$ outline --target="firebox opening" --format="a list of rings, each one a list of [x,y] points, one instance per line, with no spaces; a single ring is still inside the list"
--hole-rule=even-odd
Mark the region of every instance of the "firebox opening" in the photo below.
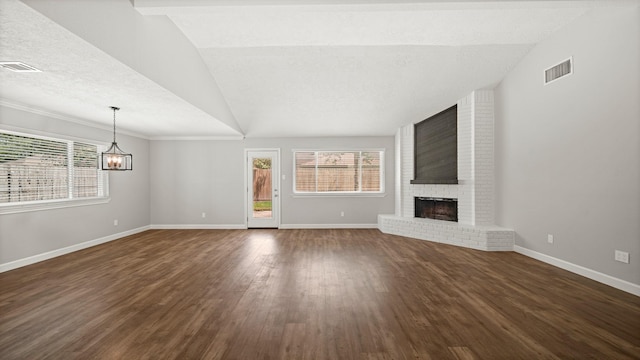
[[[415,197],[415,217],[458,222],[458,212],[457,199],[445,198],[419,197]]]

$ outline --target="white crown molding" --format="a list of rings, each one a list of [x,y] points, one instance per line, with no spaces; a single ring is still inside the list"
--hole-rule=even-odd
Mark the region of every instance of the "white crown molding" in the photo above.
[[[234,141],[243,140],[245,136],[239,135],[235,136],[154,136],[149,138],[149,140],[156,141],[209,141],[213,140],[220,141]]]
[[[28,105],[15,102],[0,98],[0,106],[3,106],[15,109],[32,113],[38,115],[49,117],[97,129],[112,132],[114,127],[96,123],[91,121],[82,119],[67,115],[48,111]],[[149,136],[135,132],[118,129],[118,134],[122,134],[148,140],[150,140]]]

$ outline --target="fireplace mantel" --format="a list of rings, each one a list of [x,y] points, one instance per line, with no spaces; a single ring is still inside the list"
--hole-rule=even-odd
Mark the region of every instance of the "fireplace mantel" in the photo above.
[[[415,180],[410,180],[410,184],[425,184],[444,185],[459,184],[459,180],[447,179],[413,179]]]

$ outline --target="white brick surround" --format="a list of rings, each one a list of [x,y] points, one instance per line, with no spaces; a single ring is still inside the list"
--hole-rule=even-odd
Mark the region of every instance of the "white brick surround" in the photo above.
[[[514,234],[511,230],[494,226],[476,226],[466,225],[454,222],[410,217],[409,218],[392,215],[378,215],[378,227],[382,232],[435,242],[488,251],[512,251],[514,244]]]
[[[513,250],[514,234],[512,230],[494,226],[493,189],[494,160],[493,147],[494,119],[493,90],[477,90],[457,102],[458,120],[458,185],[410,184],[413,177],[414,125],[410,124],[399,129],[396,135],[396,215],[379,215],[378,226],[382,232],[484,250]],[[458,199],[458,223],[445,221],[414,218],[414,197],[441,197]]]

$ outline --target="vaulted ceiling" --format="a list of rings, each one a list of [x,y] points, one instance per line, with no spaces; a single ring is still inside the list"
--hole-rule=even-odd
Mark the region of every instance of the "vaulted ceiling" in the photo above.
[[[448,107],[474,89],[494,87],[534,45],[589,11],[597,11],[600,6],[625,6],[629,1],[460,1],[308,0],[304,1],[282,0],[93,0],[0,0],[0,61],[22,61],[43,71],[38,73],[15,73],[0,68],[0,96],[2,104],[46,111],[70,119],[106,126],[112,122],[111,104],[123,108],[118,114],[118,128],[153,139],[184,138],[392,135],[399,126],[421,120]]]

